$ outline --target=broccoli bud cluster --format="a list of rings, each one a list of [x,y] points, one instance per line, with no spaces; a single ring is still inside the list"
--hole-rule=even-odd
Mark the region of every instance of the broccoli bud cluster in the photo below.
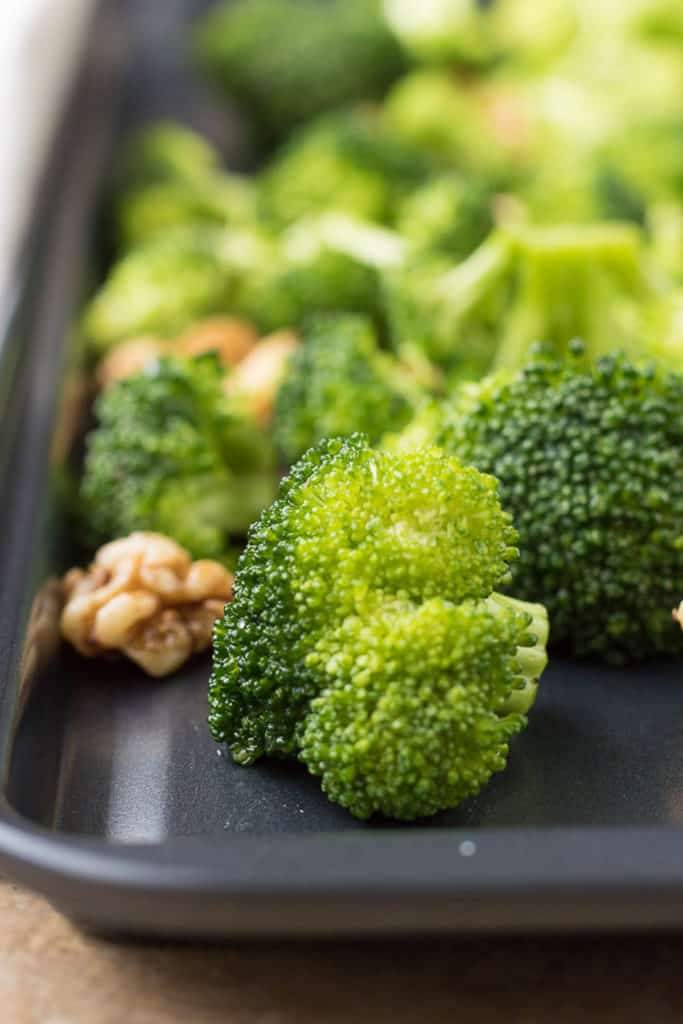
[[[302,457],[282,484],[279,497],[252,528],[235,578],[234,597],[214,632],[214,671],[210,686],[210,725],[216,741],[226,742],[236,762],[250,764],[263,754],[298,755],[319,778],[326,793],[361,818],[376,812],[413,819],[451,806],[476,793],[493,772],[504,767],[510,737],[521,730],[545,661],[546,611],[492,593],[509,575],[509,565],[517,556],[515,529],[498,501],[496,481],[433,448],[399,455],[373,450],[361,434],[347,439],[328,439]]]

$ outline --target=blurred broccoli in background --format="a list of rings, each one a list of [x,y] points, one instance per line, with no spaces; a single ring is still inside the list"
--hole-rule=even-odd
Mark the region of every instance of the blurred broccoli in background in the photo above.
[[[116,238],[120,248],[124,249],[144,243],[176,228],[199,224],[215,224],[222,226],[253,221],[256,216],[256,190],[253,180],[221,170],[219,154],[201,136],[179,124],[163,122],[149,127],[134,139],[122,158],[115,192],[114,215]]]
[[[495,481],[432,448],[402,455],[374,451],[361,435],[345,440],[331,439],[308,451],[282,483],[279,497],[255,524],[237,570],[232,601],[215,629],[213,673],[209,688],[210,726],[216,741],[227,743],[234,761],[248,765],[264,754],[297,755],[320,780],[326,794],[363,819],[376,812],[409,820],[453,806],[477,792],[505,763],[510,739],[524,727],[546,662],[547,618],[544,608],[498,596],[491,591],[508,577],[508,566],[517,556],[515,531],[498,501]]]
[[[398,199],[424,179],[430,170],[430,160],[420,149],[393,136],[370,111],[356,110],[323,117],[300,129],[258,177],[263,216],[280,225],[290,224],[303,216],[331,209],[379,222],[388,220]]]
[[[657,292],[647,270],[643,243],[637,228],[627,224],[605,223],[548,227],[523,226],[493,233],[467,260],[449,269],[443,261],[424,259],[385,274],[385,298],[392,342],[405,359],[418,352],[458,377],[476,377],[493,368],[520,369],[533,346],[542,342],[560,357],[574,338],[582,338],[591,359],[620,345],[635,355],[647,353],[647,311]]]
[[[378,0],[331,0],[323,5],[315,0],[241,0],[217,6],[197,26],[195,39],[198,58],[206,73],[229,94],[234,96],[267,138],[283,138],[296,126],[318,115],[357,101],[379,96],[407,65],[401,48],[382,16]]]
[[[559,56],[574,38],[578,27],[576,4],[571,0],[545,0],[541,5],[535,0],[432,0],[424,3],[412,0],[384,0],[384,9],[388,23],[408,52],[420,62],[459,65],[472,69],[484,70],[504,59],[539,66]]]
[[[419,249],[442,253],[458,261],[469,255],[483,242],[494,226],[493,212],[494,194],[486,184],[452,173],[434,177],[407,197],[398,208],[396,219],[396,231]]]
[[[365,317],[350,315],[331,315],[314,319],[304,333],[302,343],[290,358],[275,404],[274,431],[275,443],[288,463],[293,462],[309,448],[325,437],[348,436],[358,431],[364,432],[372,442],[378,441],[386,431],[400,429],[410,418],[415,405],[424,395],[407,369],[388,353],[380,351],[371,321]]]
[[[369,314],[376,319],[380,317],[380,269],[400,262],[404,253],[404,242],[395,233],[341,214],[331,212],[320,217],[304,218],[281,235],[270,260],[262,262],[244,276],[239,296],[240,310],[266,330],[299,325],[310,316],[320,312],[349,311]]]
[[[646,273],[642,240],[637,229],[627,224],[605,223],[522,229],[515,235],[511,253],[512,294],[500,333],[500,342],[495,359],[495,366],[515,370],[522,367],[535,343],[543,342],[558,356],[564,356],[572,339],[582,338],[588,358],[594,358],[619,347],[635,355],[645,351],[644,305],[651,298],[651,286]]]
[[[208,177],[220,169],[219,155],[211,144],[204,137],[178,122],[162,121],[148,126],[136,135],[127,145],[117,167],[116,184],[120,191],[171,182],[190,184],[200,184]]]
[[[389,92],[382,107],[382,122],[393,136],[429,156],[437,167],[461,171],[494,188],[511,187],[533,171],[534,124],[531,119],[533,109],[524,90],[515,83],[462,78],[447,69],[426,69],[420,68],[401,78]]]
[[[390,337],[395,351],[408,363],[418,365],[426,359],[457,377],[479,377],[491,367],[499,344],[502,319],[506,309],[510,242],[501,233],[494,233],[464,261],[458,264],[440,254],[419,253],[394,269],[388,269],[383,276],[383,294]]]
[[[233,277],[220,256],[220,234],[207,229],[189,229],[167,234],[127,253],[113,264],[104,282],[88,303],[83,313],[81,327],[91,351],[101,355],[118,342],[140,335],[157,334],[163,337],[171,337],[179,333],[193,321],[208,314],[227,310],[234,286]]]
[[[538,357],[520,373],[466,386],[454,398],[440,442],[446,450],[499,480],[502,505],[511,513],[519,533],[521,556],[512,569],[514,595],[547,603],[555,640],[567,643],[577,655],[596,655],[615,661],[680,651],[680,637],[671,625],[671,609],[683,591],[683,529],[679,512],[683,501],[683,377],[649,365],[639,368],[622,355],[605,357],[586,366],[583,348],[573,345],[573,358],[562,362]],[[618,335],[610,335],[605,342],[618,348]]]
[[[230,552],[230,535],[244,533],[251,522],[272,499],[276,486],[273,450],[268,439],[236,402],[225,394],[224,374],[216,357],[208,354],[192,360],[164,359],[147,365],[140,374],[113,384],[101,396],[95,406],[97,425],[88,436],[81,499],[88,537],[94,545],[141,529],[160,532],[176,540],[198,558],[226,558]]]

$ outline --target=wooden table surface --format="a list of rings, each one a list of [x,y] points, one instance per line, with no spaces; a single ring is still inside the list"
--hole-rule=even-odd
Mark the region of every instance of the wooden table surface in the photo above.
[[[683,936],[575,938],[524,938],[328,944],[212,946],[110,944],[81,934],[39,899],[8,884],[0,882],[0,1021],[4,1024],[211,1024],[463,1024],[522,1022],[528,1024],[665,1024],[683,1021]]]

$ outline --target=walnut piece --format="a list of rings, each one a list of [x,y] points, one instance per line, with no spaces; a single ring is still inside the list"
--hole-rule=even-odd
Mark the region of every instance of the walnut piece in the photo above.
[[[293,331],[287,329],[278,331],[261,339],[238,365],[228,378],[226,384],[227,393],[241,399],[262,426],[267,426],[271,419],[274,399],[283,375],[286,363],[299,343],[297,336]]]
[[[172,340],[149,336],[136,337],[119,343],[99,362],[96,372],[96,383],[102,390],[115,382],[141,373],[148,364],[163,356],[176,355],[191,357],[214,351],[225,367],[233,367],[240,363],[257,343],[258,335],[249,322],[238,317],[214,316],[196,322],[180,337]]]
[[[222,615],[224,604],[231,596],[233,577],[223,566],[212,560],[193,561],[187,551],[165,536],[149,532],[137,532],[101,547],[87,571],[75,567],[63,577],[62,586],[65,602],[61,618],[61,633],[83,656],[92,657],[119,650],[143,668],[149,675],[160,677],[172,673],[194,653],[205,649],[210,645],[213,623]]]
[[[195,322],[177,341],[177,349],[182,355],[195,356],[212,351],[216,352],[221,362],[226,366],[234,366],[241,362],[258,341],[258,334],[249,322],[238,317],[214,316]]]
[[[141,336],[118,343],[99,363],[96,372],[96,380],[99,387],[103,389],[120,380],[125,379],[140,373],[152,361],[172,352],[172,345],[162,339],[151,336]]]

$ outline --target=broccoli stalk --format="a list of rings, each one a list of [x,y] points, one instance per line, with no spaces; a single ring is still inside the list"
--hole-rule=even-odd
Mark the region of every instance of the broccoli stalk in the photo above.
[[[476,377],[490,369],[519,370],[540,341],[559,356],[566,354],[569,343],[578,336],[584,341],[587,357],[599,357],[617,344],[634,354],[646,352],[646,314],[656,292],[645,271],[642,243],[637,229],[629,224],[604,224],[547,228],[524,228],[496,232],[468,258],[452,269],[426,258],[414,264],[407,260],[402,267],[385,275],[387,312],[394,344],[399,352],[416,350],[460,377]]]
[[[416,818],[454,805],[477,792],[494,771],[504,768],[510,737],[523,728],[543,662],[547,622],[543,610],[491,595],[494,588],[505,581],[517,552],[515,531],[498,501],[495,481],[433,448],[403,455],[374,451],[360,434],[346,440],[331,439],[308,451],[282,483],[279,497],[252,529],[237,570],[233,600],[214,632],[214,668],[209,690],[210,726],[216,741],[226,742],[235,761],[248,765],[264,754],[298,755],[321,780],[326,793],[361,818],[377,812],[401,818]]]
[[[643,306],[651,291],[644,274],[641,238],[637,229],[623,223],[579,226],[520,230],[514,239],[512,265],[514,295],[508,311],[494,365],[498,368],[516,370],[524,364],[533,346],[539,342],[549,345],[558,356],[565,355],[569,341],[581,337],[589,357],[595,358],[614,349],[615,344],[635,354],[644,344]]]
[[[606,357],[586,367],[580,349],[568,363],[538,358],[518,374],[471,385],[454,399],[440,441],[446,451],[498,478],[503,506],[512,513],[520,535],[521,557],[512,569],[514,594],[547,605],[553,624],[553,637],[581,656],[594,655],[616,662],[675,652],[680,646],[672,630],[669,610],[683,591],[683,531],[678,513],[683,504],[683,377],[652,366],[636,367],[624,356]]]
[[[141,374],[113,384],[99,399],[96,406],[97,425],[88,437],[81,500],[93,545],[140,530],[164,533],[188,549],[197,558],[225,558],[229,555],[231,534],[242,534],[272,498],[276,486],[271,443],[225,394],[222,370],[214,354],[192,360],[166,359],[148,365]]]

